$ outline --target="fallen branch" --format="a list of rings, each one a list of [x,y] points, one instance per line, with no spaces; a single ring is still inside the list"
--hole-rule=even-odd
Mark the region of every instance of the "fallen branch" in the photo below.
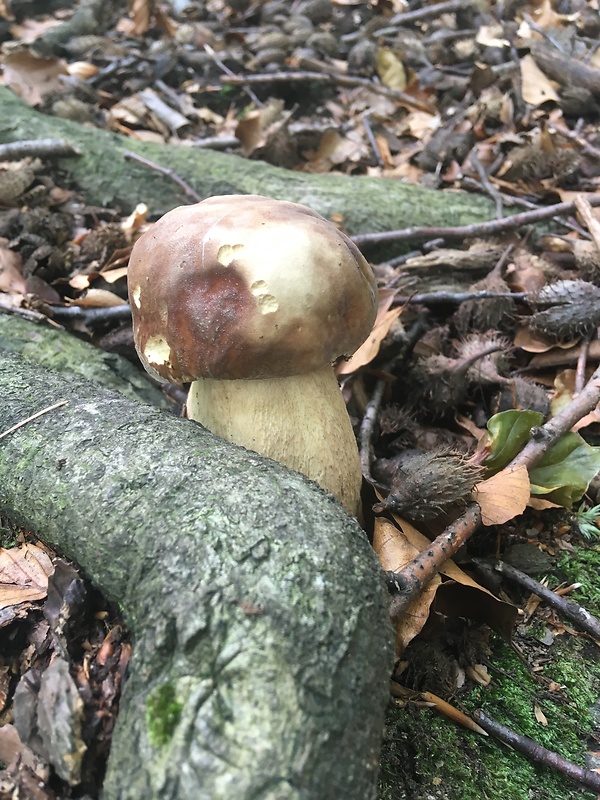
[[[231,800],[271,796],[319,800],[328,797],[375,800],[378,756],[392,660],[392,639],[387,612],[387,599],[376,558],[362,530],[333,499],[299,474],[210,435],[199,426],[69,375],[69,404],[56,413],[48,414],[14,431],[0,442],[0,512],[4,520],[23,525],[56,550],[76,562],[109,600],[118,604],[134,637],[134,652],[120,707],[102,796],[111,800]],[[4,430],[59,399],[65,390],[64,376],[0,351],[0,430]],[[160,719],[160,698],[172,698]]]
[[[353,241],[360,247],[370,245],[427,239],[440,238],[447,240],[463,240],[467,238],[490,236],[515,230],[525,225],[530,225],[544,221],[557,216],[572,214],[577,210],[574,202],[565,202],[517,214],[510,217],[456,227],[412,227],[391,231],[353,235]],[[600,206],[600,196],[592,196],[587,199],[592,207]]]
[[[581,630],[585,631],[596,640],[600,642],[600,621],[584,608],[572,600],[561,596],[523,572],[503,561],[494,561],[487,559],[475,559],[474,562],[487,565],[507,578],[541,598],[544,602],[556,610],[559,614],[572,622]]]
[[[492,736],[523,754],[536,763],[560,772],[580,784],[595,791],[600,793],[600,774],[593,770],[586,769],[545,748],[533,740],[519,734],[489,717],[482,711],[478,709],[473,715],[476,722]]]

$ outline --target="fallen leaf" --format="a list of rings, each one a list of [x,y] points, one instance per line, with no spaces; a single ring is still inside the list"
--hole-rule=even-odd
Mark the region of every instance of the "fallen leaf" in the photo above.
[[[404,533],[393,524],[384,518],[378,517],[375,521],[373,547],[378,556],[383,569],[396,572],[417,555],[419,550],[412,545]],[[397,657],[401,654],[412,639],[421,631],[429,616],[430,608],[441,580],[439,576],[435,576],[420,595],[411,603],[403,614],[397,625],[396,634],[396,651]]]
[[[485,623],[509,639],[518,614],[517,609],[512,605],[499,599],[479,584],[459,567],[452,559],[447,559],[441,567],[440,574],[449,579],[439,586],[436,593],[436,610],[443,614],[455,616],[462,616]],[[399,525],[409,542],[416,550],[420,552],[430,547],[432,541],[402,518],[393,514],[394,521]]]
[[[85,307],[93,307],[102,308],[121,305],[125,304],[125,300],[109,290],[90,288],[83,297],[75,300],[70,304]]]
[[[21,272],[22,260],[20,254],[11,250],[7,246],[9,241],[4,238],[0,238],[0,292],[23,294],[27,293],[27,286]]]
[[[476,485],[471,497],[480,506],[483,526],[503,524],[523,513],[530,497],[530,482],[527,468],[522,465],[515,468],[507,467],[488,479]]]
[[[54,570],[51,560],[42,549],[32,544],[26,543],[17,548],[5,549],[0,550],[0,609],[2,609],[28,601],[43,599],[47,594],[48,578]]]
[[[59,76],[68,74],[66,63],[61,59],[55,57],[43,58],[35,55],[27,49],[23,49],[7,54],[4,59],[4,83],[23,99],[27,103],[32,106],[38,105],[49,93],[61,91],[64,87],[60,80]]]
[[[532,55],[528,54],[520,59],[521,82],[523,100],[533,106],[538,106],[550,100],[558,102],[559,98],[557,92],[558,84],[547,77],[537,65]]]
[[[557,342],[549,339],[540,334],[534,334],[528,327],[524,327],[517,330],[514,340],[514,345],[528,352],[535,353],[542,353],[550,351],[557,348],[563,350],[565,350],[573,347],[575,341],[563,342]]]
[[[543,726],[546,727],[548,726],[548,721],[542,710],[536,702],[534,705],[534,712],[536,721]]]
[[[265,145],[272,127],[282,120],[284,109],[284,101],[278,98],[270,98],[264,107],[248,112],[244,118],[240,120],[235,130],[235,134],[241,143],[244,155],[249,156],[257,149]]]
[[[384,86],[395,90],[404,91],[407,85],[407,78],[405,69],[403,63],[391,49],[387,48],[379,48],[377,52],[376,63],[376,67],[377,73]]]
[[[382,343],[394,323],[401,314],[402,308],[398,307],[393,309],[390,308],[396,292],[392,290],[380,290],[377,316],[370,335],[357,351],[346,361],[340,362],[336,368],[336,374],[341,375],[350,374],[373,360],[378,353]]]
[[[551,412],[551,416],[555,416],[566,406],[572,401],[575,392],[576,370],[565,369],[557,373],[554,380],[554,387],[555,391],[550,404]]]

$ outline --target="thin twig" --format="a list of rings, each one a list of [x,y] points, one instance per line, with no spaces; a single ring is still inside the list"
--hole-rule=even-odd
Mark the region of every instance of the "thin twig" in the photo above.
[[[574,396],[580,394],[585,384],[585,376],[590,345],[595,334],[589,334],[582,339],[576,365]]]
[[[574,601],[560,596],[536,580],[507,563],[499,560],[493,561],[486,559],[474,559],[475,564],[481,563],[485,564],[539,597],[546,603],[553,608],[579,628],[592,636],[595,640],[600,641],[600,620]]]
[[[134,160],[145,166],[158,172],[169,178],[175,183],[182,188],[184,192],[198,202],[203,201],[202,197],[171,169],[157,164],[131,151],[124,151],[123,156],[127,159]]]
[[[427,239],[440,237],[446,240],[450,239],[461,240],[468,238],[485,236],[514,230],[522,226],[536,223],[547,220],[557,215],[573,214],[576,208],[574,202],[565,202],[546,207],[516,214],[501,220],[494,220],[468,225],[442,228],[438,227],[412,227],[391,231],[355,235],[351,239],[360,247],[371,244],[380,244],[388,242],[407,241],[418,239]],[[592,207],[600,206],[600,196],[596,195],[587,199]]]
[[[545,748],[533,740],[519,734],[489,717],[482,710],[477,710],[473,715],[475,720],[483,729],[503,743],[508,745],[526,756],[534,762],[553,769],[596,792],[600,792],[600,773],[586,769]]]
[[[21,159],[27,157],[32,157],[47,158],[52,157],[75,156],[81,155],[81,153],[74,145],[63,139],[56,139],[46,138],[48,139],[24,140],[0,145],[0,160],[8,161]]]
[[[407,304],[421,304],[425,305],[448,304],[459,304],[466,301],[473,300],[480,300],[501,298],[522,299],[526,299],[530,296],[528,292],[511,293],[503,292],[480,291],[478,292],[466,292],[462,293],[442,292],[437,292],[417,294],[409,296],[395,296],[393,303],[394,306]]]
[[[0,440],[19,429],[30,422],[60,407],[67,405],[69,401],[67,400],[63,400],[41,410],[14,425],[0,434]]]
[[[397,100],[412,108],[423,111],[430,112],[431,108],[426,104],[402,91],[389,88],[370,79],[347,75],[333,71],[326,73],[307,71],[280,72],[248,74],[231,76],[225,75],[220,77],[220,82],[228,85],[267,84],[281,82],[330,81],[338,85],[346,87],[364,87],[375,93]]]
[[[496,218],[501,220],[504,216],[503,199],[501,193],[493,185],[490,181],[486,171],[478,156],[477,149],[474,147],[470,154],[469,159],[479,176],[481,183],[487,192],[494,201],[496,205]]]
[[[47,307],[53,318],[64,319],[75,319],[90,323],[102,321],[121,320],[125,320],[131,318],[131,309],[128,303],[114,306],[100,307],[87,307],[74,305],[68,306],[49,306]]]
[[[396,592],[400,586],[400,593],[393,597],[390,604],[390,616],[394,619],[398,619],[440,569],[445,562],[453,556],[481,525],[481,512],[479,506],[475,503],[471,503],[459,518],[445,529],[443,533],[431,542],[431,546],[419,554],[395,573],[386,573],[386,581],[389,589]]]
[[[554,130],[560,135],[568,139],[578,145],[581,149],[582,155],[586,155],[596,159],[600,159],[600,149],[592,145],[586,141],[580,136],[566,128],[553,122],[549,130]]]
[[[542,426],[532,429],[530,440],[520,453],[512,461],[509,466],[514,467],[524,465],[529,469],[555,444],[562,435],[568,431],[581,419],[595,408],[600,401],[600,367],[598,367],[582,391],[567,404],[561,411]]]
[[[387,380],[379,379],[376,384],[370,399],[365,410],[361,424],[359,436],[360,452],[360,462],[363,476],[370,484],[374,483],[371,473],[371,464],[373,453],[372,440],[375,425],[385,390],[388,385]]]
[[[212,47],[208,44],[204,44],[204,50],[224,73],[231,79],[240,77],[223,62]],[[244,81],[242,85],[243,90],[258,108],[265,108],[265,103],[260,100],[250,87],[249,88]]]
[[[377,163],[379,167],[384,167],[385,165],[380,149],[372,129],[371,122],[369,114],[364,114],[362,118],[363,125],[369,142],[374,154]]]
[[[504,192],[499,192],[504,202],[505,206],[515,206],[534,210],[540,208],[540,206],[523,198],[508,194]],[[585,238],[589,238],[587,232],[579,225],[568,220],[556,216],[551,219],[558,224],[577,232]],[[479,191],[483,193],[484,188],[480,181],[470,177],[465,176],[461,182],[461,186],[466,189]]]

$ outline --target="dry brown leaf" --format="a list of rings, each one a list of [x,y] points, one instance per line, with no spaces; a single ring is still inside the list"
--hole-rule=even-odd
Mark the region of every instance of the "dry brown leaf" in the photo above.
[[[477,484],[471,496],[480,506],[483,526],[503,524],[523,513],[530,497],[530,483],[527,469],[523,464],[515,468],[507,467],[488,479]]]
[[[544,353],[557,348],[564,350],[571,348],[574,344],[573,340],[569,342],[559,342],[553,341],[541,335],[533,334],[528,327],[523,327],[518,329],[513,341],[515,346],[531,353]]]
[[[99,68],[89,62],[79,61],[70,63],[67,67],[69,74],[83,80],[86,80],[94,76],[99,72]]]
[[[279,98],[269,98],[265,106],[250,112],[239,122],[235,130],[236,137],[240,140],[244,155],[249,156],[257,149],[266,144],[270,128],[281,120],[284,109],[284,101]]]
[[[472,680],[482,686],[488,686],[491,682],[491,677],[486,666],[482,664],[474,664],[466,667],[466,675]]]
[[[153,4],[151,0],[130,0],[130,4],[129,15],[133,23],[131,33],[136,36],[141,36],[148,32],[150,26],[150,22],[152,18],[152,6]]]
[[[114,306],[123,305],[125,301],[120,297],[114,293],[107,290],[90,288],[83,297],[74,300],[72,304],[78,306],[104,308]]]
[[[557,92],[558,84],[547,77],[537,65],[533,57],[529,53],[520,59],[520,66],[522,86],[522,94],[524,101],[533,106],[537,106],[550,100],[558,102],[559,98]]]
[[[551,400],[550,406],[551,410],[551,416],[555,416],[567,405],[572,401],[575,392],[576,376],[576,370],[566,369],[557,373],[554,379],[554,394]]]
[[[472,719],[454,706],[431,692],[426,691],[421,693],[422,699],[452,721],[472,731],[484,736],[488,736],[488,733],[484,730]]]
[[[534,713],[536,721],[543,726],[546,727],[548,726],[548,721],[540,706],[536,702],[534,705]]]
[[[149,210],[147,205],[143,203],[139,203],[131,214],[121,223],[121,227],[125,234],[129,242],[131,242],[135,233],[139,232],[147,223],[147,217]]]
[[[27,293],[27,286],[21,272],[22,260],[20,254],[8,249],[8,240],[4,238],[0,238],[0,292],[22,294]]]
[[[600,423],[600,408],[596,408],[589,413],[583,417],[573,426],[572,430],[575,432],[581,430],[590,425]]]
[[[128,267],[126,266],[101,271],[98,275],[109,284],[115,283],[126,276],[128,272]]]
[[[475,41],[482,46],[497,48],[510,47],[510,42],[505,38],[503,26],[498,23],[491,25],[484,25],[479,27]]]
[[[533,496],[529,498],[527,506],[536,510],[543,510],[555,508],[565,508],[557,504],[539,497]]]
[[[455,615],[469,617],[486,623],[509,639],[517,614],[515,607],[499,599],[464,572],[452,559],[448,559],[440,569],[440,573],[450,579],[438,587],[436,598],[436,608],[444,614],[444,608]],[[403,518],[393,514],[394,521],[399,525],[409,541],[419,552],[425,550],[431,545],[431,541]]]
[[[376,518],[375,523],[373,546],[379,558],[383,570],[399,571],[405,564],[413,559],[419,552],[408,540],[404,533],[389,521],[383,518]],[[421,631],[429,616],[430,607],[435,597],[436,591],[441,581],[439,576],[435,576],[422,593],[411,603],[398,622],[396,632],[396,651],[397,657],[401,654],[411,640]]]
[[[28,601],[43,599],[47,594],[48,578],[53,572],[54,568],[50,559],[44,550],[34,545],[27,543],[17,548],[0,550],[0,609],[2,609]]]
[[[67,65],[63,60],[55,57],[44,58],[36,56],[27,49],[24,49],[7,54],[4,59],[4,84],[10,88],[32,107],[38,104],[50,93],[60,91],[64,88],[58,76],[68,74]]]
[[[388,290],[379,290],[379,305],[376,319],[370,335],[357,351],[346,361],[341,362],[336,368],[337,375],[348,375],[372,361],[378,353],[382,343],[394,322],[398,319],[402,311],[401,307],[390,309],[396,291]]]

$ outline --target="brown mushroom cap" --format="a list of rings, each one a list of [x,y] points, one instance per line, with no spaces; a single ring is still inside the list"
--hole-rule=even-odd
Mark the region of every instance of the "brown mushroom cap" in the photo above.
[[[334,225],[302,205],[253,195],[216,196],[197,204],[176,208],[165,215],[135,243],[130,259],[128,280],[135,342],[141,359],[150,372],[173,383],[186,382],[200,378],[243,379],[282,377],[316,370],[340,356],[352,354],[369,334],[376,315],[376,288],[372,270],[356,246]]]

